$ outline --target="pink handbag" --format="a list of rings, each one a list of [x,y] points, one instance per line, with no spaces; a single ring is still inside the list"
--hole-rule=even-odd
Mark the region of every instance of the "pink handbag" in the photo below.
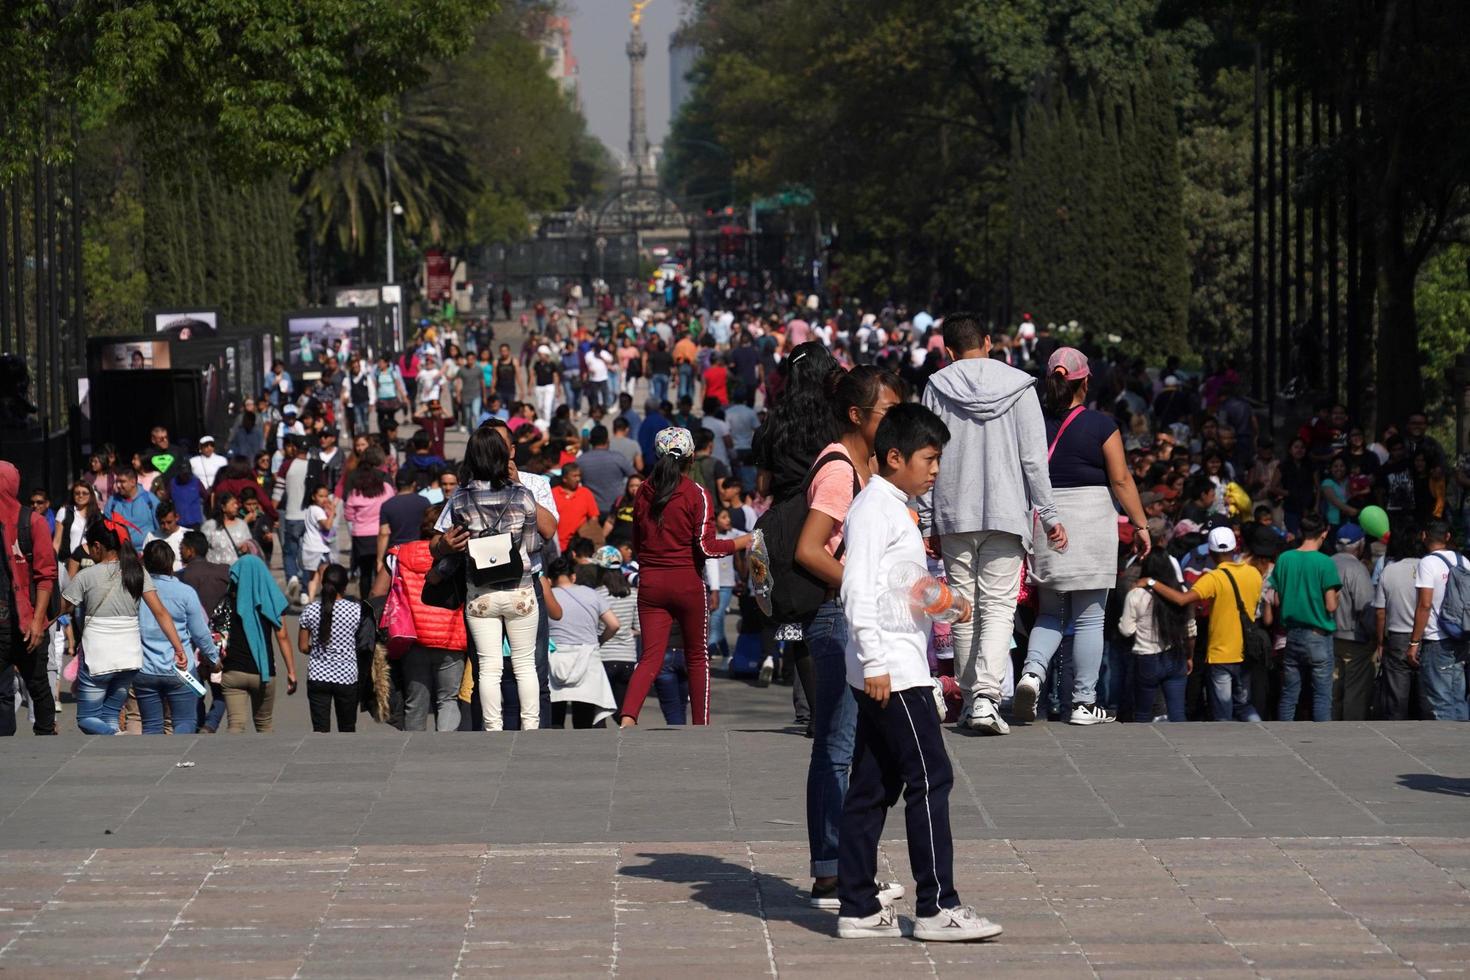
[[[387,648],[390,658],[397,659],[408,651],[418,640],[411,607],[403,576],[395,571],[379,625],[387,634]]]

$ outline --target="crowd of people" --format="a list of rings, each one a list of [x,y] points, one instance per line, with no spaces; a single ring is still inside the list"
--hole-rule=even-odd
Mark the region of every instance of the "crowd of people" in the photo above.
[[[586,314],[545,307],[499,338],[488,320],[436,319],[405,351],[364,358],[321,351],[319,377],[296,378],[278,361],[218,445],[206,434],[186,450],[162,426],[130,457],[102,446],[58,505],[38,489],[21,505],[18,473],[0,462],[0,517],[7,549],[0,632],[8,638],[0,730],[14,733],[17,701],[28,703],[35,733],[56,732],[56,692],[71,687],[79,729],[92,734],[271,730],[280,686],[293,695],[301,656],[313,729],[354,731],[361,713],[407,731],[635,727],[652,692],[667,723],[710,723],[712,662],[746,660],[758,683],[791,682],[795,720],[812,740],[807,792],[814,905],[839,908],[851,935],[885,934],[894,885],[874,881],[870,857],[896,786],[924,784],[909,799],[909,846],[946,850],[933,808],[944,808],[949,778],[939,719],[994,736],[1030,722],[1467,719],[1464,636],[1470,629],[1470,565],[1454,549],[1470,503],[1470,459],[1449,459],[1419,412],[1369,437],[1340,404],[1323,403],[1286,435],[1271,431],[1231,365],[1193,376],[1175,359],[1157,367],[1029,319],[999,334],[962,311],[938,319],[896,308],[816,318],[804,296],[779,315],[702,309],[675,294],[664,309]],[[974,938],[994,926],[959,907],[944,859],[918,878],[921,917],[950,916],[931,929]],[[450,459],[447,435],[465,433],[462,458]]]

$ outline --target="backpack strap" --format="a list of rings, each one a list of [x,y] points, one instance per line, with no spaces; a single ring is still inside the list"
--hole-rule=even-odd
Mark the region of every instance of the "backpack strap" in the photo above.
[[[835,461],[845,462],[852,469],[853,477],[853,498],[861,491],[861,484],[854,464],[847,454],[838,451],[834,451],[819,458],[813,465],[802,486],[801,495],[804,500],[807,493],[816,476],[825,465]],[[833,555],[834,559],[840,561],[845,551],[845,536]]]

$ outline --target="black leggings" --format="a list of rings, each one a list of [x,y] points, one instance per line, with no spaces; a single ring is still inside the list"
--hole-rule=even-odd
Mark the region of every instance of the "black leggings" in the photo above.
[[[360,597],[364,601],[368,600],[373,586],[377,568],[376,550],[377,537],[353,536],[351,558],[353,569],[359,580]],[[367,546],[370,541],[371,547]]]
[[[358,709],[358,688],[356,684],[348,684],[307,680],[307,693],[313,732],[329,733],[332,709],[335,704],[338,732],[355,732]]]

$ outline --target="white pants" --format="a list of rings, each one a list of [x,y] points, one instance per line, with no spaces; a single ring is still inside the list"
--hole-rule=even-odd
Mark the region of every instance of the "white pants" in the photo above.
[[[515,677],[521,713],[521,730],[533,730],[539,728],[540,696],[535,658],[538,623],[538,607],[533,589],[528,587],[491,593],[472,599],[468,604],[467,623],[479,657],[479,694],[486,731],[502,731],[504,727],[502,713],[501,680],[504,668],[503,637],[509,641],[511,666]]]
[[[535,390],[535,401],[538,418],[548,420],[552,418],[554,412],[557,389],[557,385],[536,385]]]
[[[1010,651],[1021,572],[1026,554],[1020,536],[997,530],[943,535],[940,544],[950,589],[971,602],[974,611],[969,623],[952,625],[956,678],[965,695],[967,709],[977,696],[999,702],[1005,694],[1011,672]]]

